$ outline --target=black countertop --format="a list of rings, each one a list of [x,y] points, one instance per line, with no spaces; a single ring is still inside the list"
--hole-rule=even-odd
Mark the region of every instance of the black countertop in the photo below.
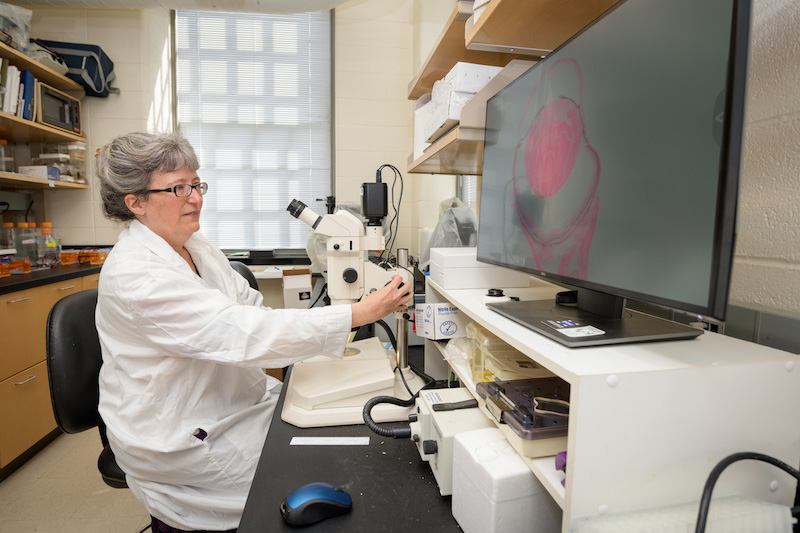
[[[81,264],[79,265],[66,265],[43,270],[34,271],[28,274],[16,275],[12,275],[8,277],[0,278],[0,294],[2,294],[32,288],[43,285],[89,275],[99,273],[102,265]]]
[[[352,512],[302,528],[306,533],[321,532],[402,532],[417,533],[437,531],[457,532],[462,531],[452,516],[450,496],[441,496],[435,479],[428,464],[420,458],[415,445],[410,439],[398,440],[379,436],[363,425],[299,429],[279,418],[287,390],[284,386],[272,421],[238,531],[242,533],[270,533],[299,531],[284,522],[279,509],[282,501],[290,492],[308,483],[320,481],[343,487],[353,498]],[[370,437],[367,446],[291,445],[291,439],[296,437]],[[283,383],[288,383],[288,374]]]

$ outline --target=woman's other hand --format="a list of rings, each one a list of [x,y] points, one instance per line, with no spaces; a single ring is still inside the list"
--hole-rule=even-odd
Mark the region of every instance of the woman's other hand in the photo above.
[[[387,285],[374,291],[360,301],[351,305],[352,321],[352,328],[372,323],[394,312],[406,310],[413,297],[407,285],[400,286],[403,281],[402,277],[395,274]]]

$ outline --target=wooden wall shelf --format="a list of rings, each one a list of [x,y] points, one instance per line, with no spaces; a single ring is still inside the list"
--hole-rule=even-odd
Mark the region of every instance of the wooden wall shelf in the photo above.
[[[49,188],[64,189],[88,189],[88,184],[63,181],[52,181],[45,179],[32,177],[14,173],[4,172],[0,172],[0,187],[10,187],[24,189],[45,189]]]

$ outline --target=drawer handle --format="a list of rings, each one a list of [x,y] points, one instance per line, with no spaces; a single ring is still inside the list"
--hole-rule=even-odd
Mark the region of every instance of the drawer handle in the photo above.
[[[29,376],[28,379],[24,380],[25,381],[15,383],[15,385],[23,385],[37,378],[36,374],[31,376]]]
[[[75,285],[69,285],[71,286],[62,287],[57,289],[58,291],[62,291],[71,289],[75,288]]]
[[[24,297],[14,300],[7,301],[7,303],[11,304],[20,302],[25,301],[29,299],[29,297]]]

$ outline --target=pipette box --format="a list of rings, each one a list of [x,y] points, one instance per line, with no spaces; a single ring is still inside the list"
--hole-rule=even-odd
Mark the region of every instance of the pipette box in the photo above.
[[[454,437],[452,511],[454,517],[465,533],[504,533],[510,531],[522,531],[536,533],[555,533],[561,530],[561,510],[521,457],[497,428],[488,428],[462,432]]]
[[[479,405],[500,424],[506,424],[517,438],[510,441],[521,455],[532,458],[551,455],[567,449],[567,438],[569,411],[570,385],[559,377],[547,377],[505,381],[481,382],[476,384],[476,391],[479,397]]]

